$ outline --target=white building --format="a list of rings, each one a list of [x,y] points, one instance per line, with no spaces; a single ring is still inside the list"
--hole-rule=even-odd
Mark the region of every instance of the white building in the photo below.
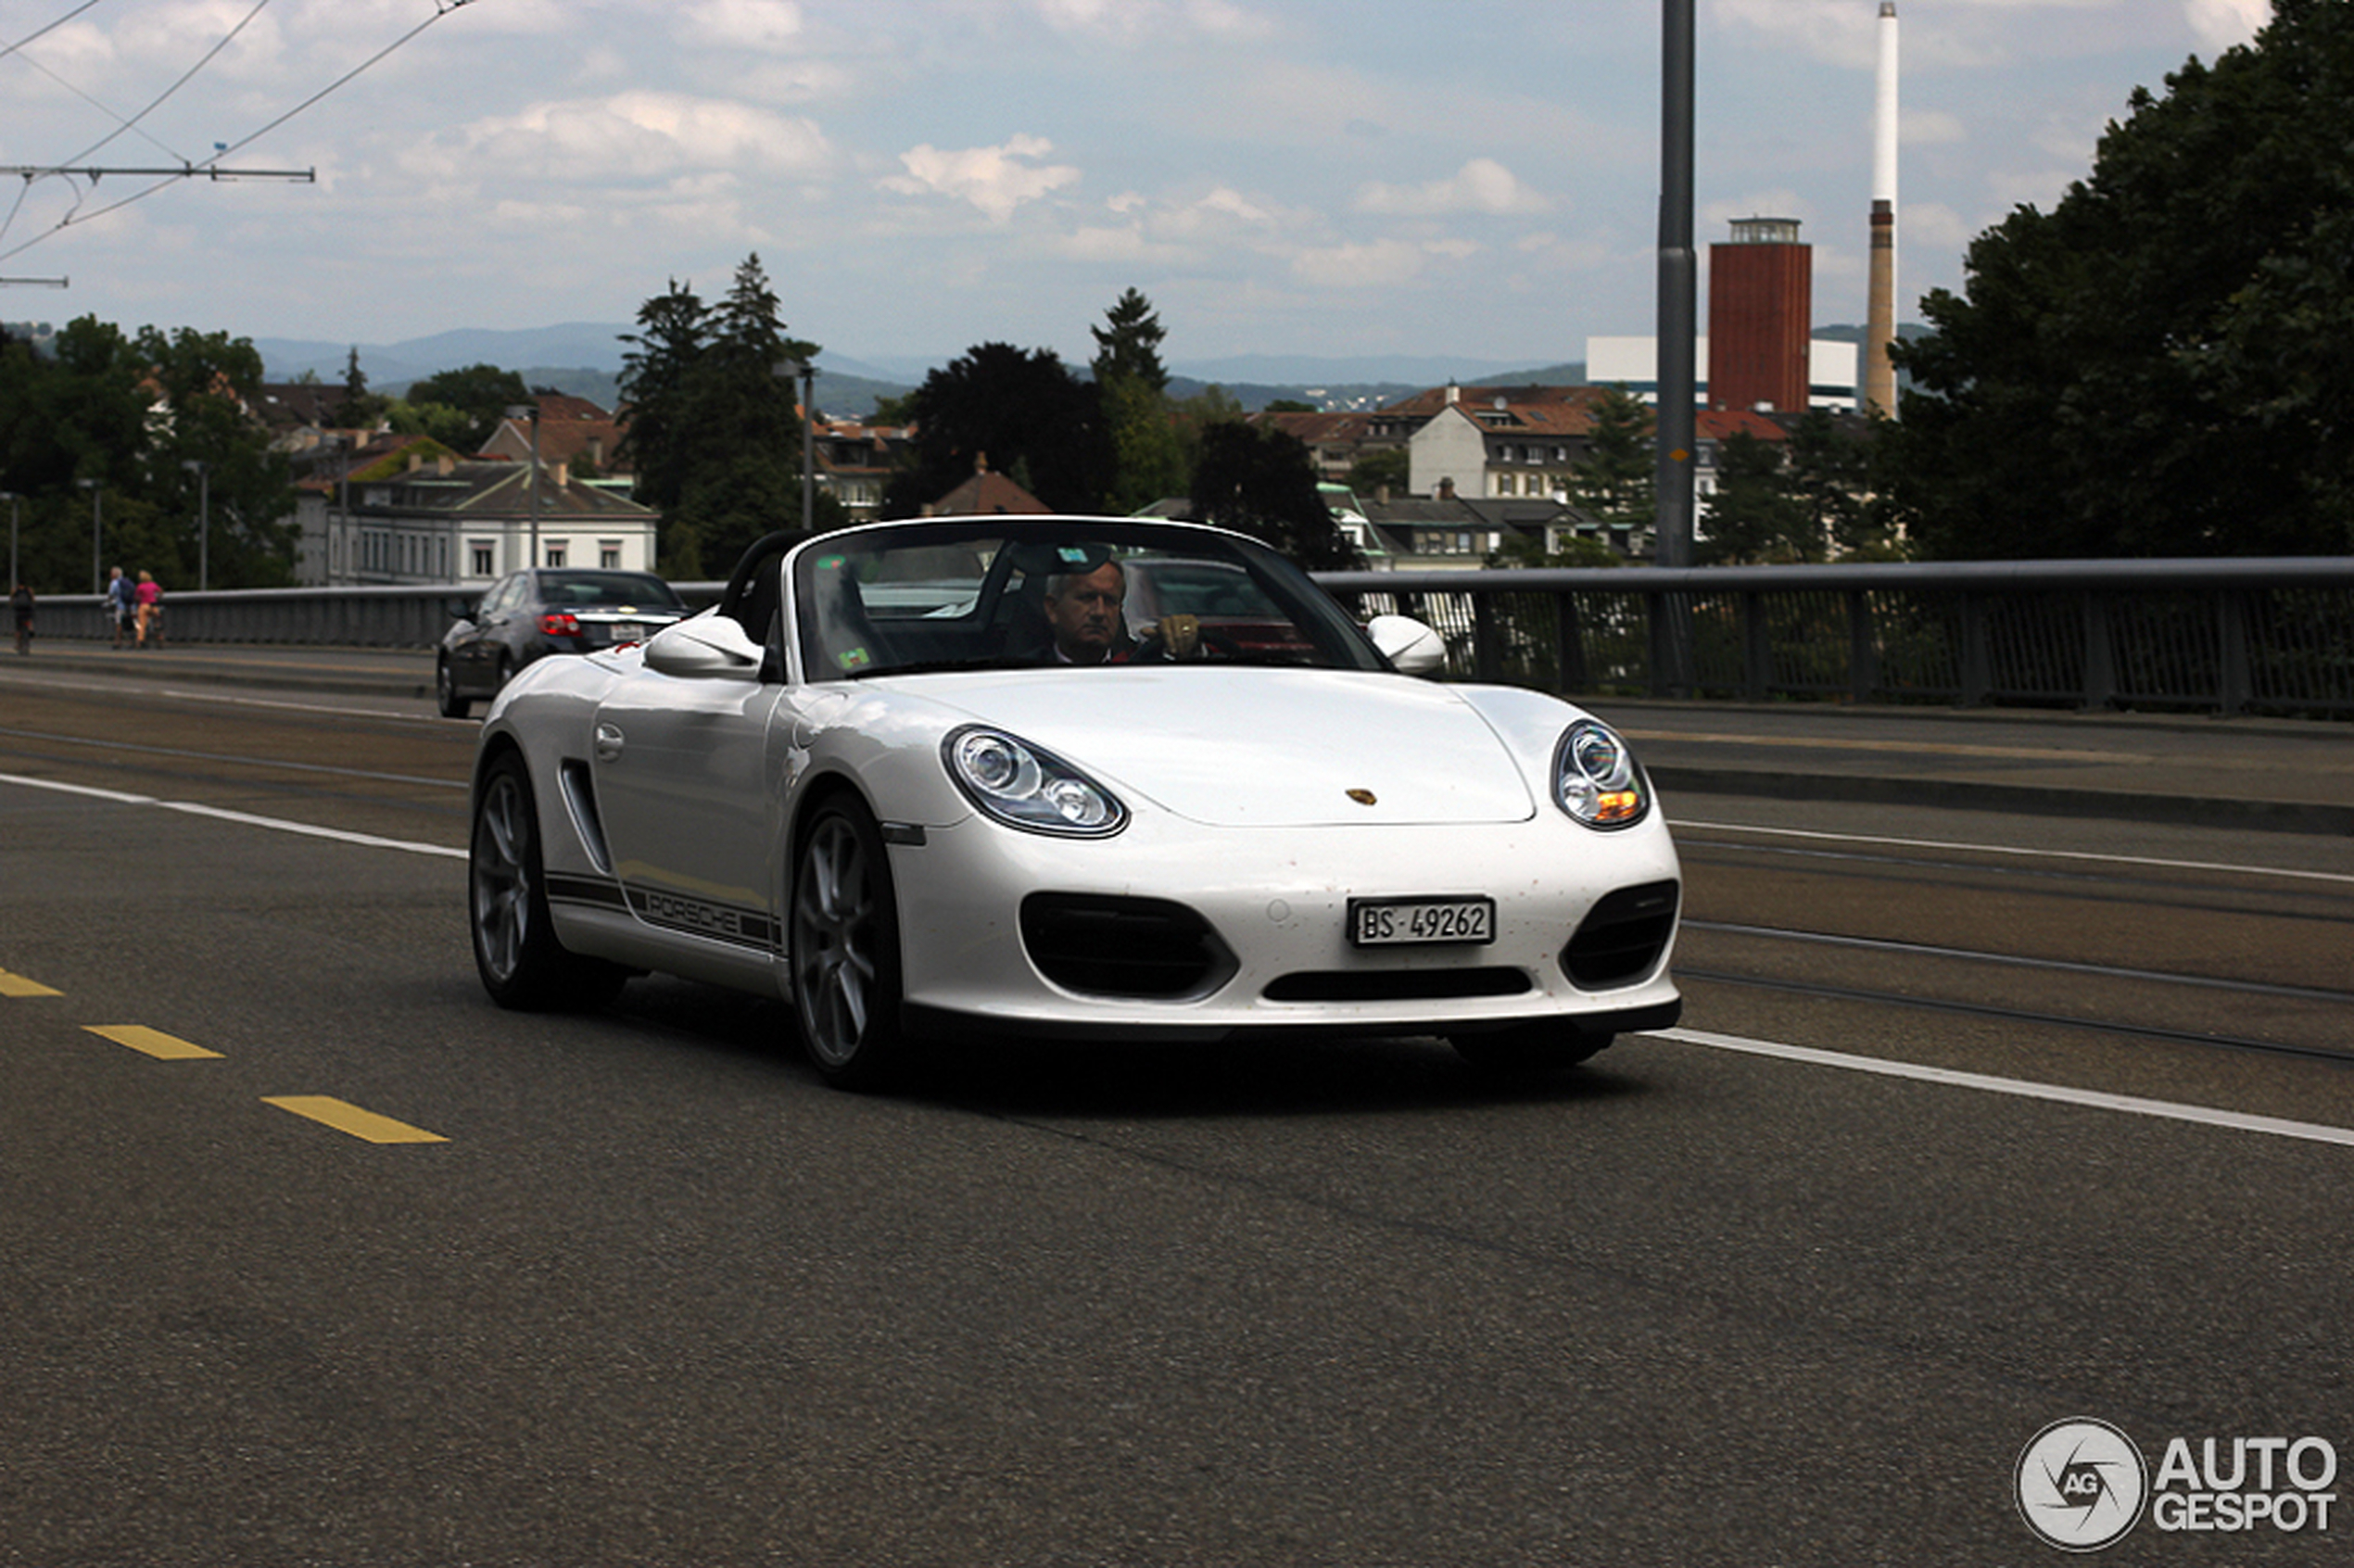
[[[1586,340],[1587,379],[1597,386],[1624,385],[1629,392],[1652,404],[1657,402],[1657,341],[1654,337],[1593,336]],[[1859,349],[1857,344],[1821,339],[1809,340],[1809,402],[1814,409],[1852,411],[1858,406]],[[1707,404],[1709,340],[1704,335],[1696,341],[1695,373],[1700,402]]]
[[[480,587],[531,563],[536,535],[538,565],[653,571],[659,515],[622,494],[573,477],[563,463],[544,464],[535,473],[528,462],[441,459],[385,471],[398,457],[370,464],[364,463],[347,477],[323,467],[301,487],[297,511],[300,530],[296,579],[305,586],[449,584]]]

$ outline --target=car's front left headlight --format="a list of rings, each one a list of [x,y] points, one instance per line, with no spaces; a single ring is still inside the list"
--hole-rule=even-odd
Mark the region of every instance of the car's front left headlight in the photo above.
[[[1060,759],[1006,732],[970,725],[951,732],[943,742],[943,757],[950,777],[978,807],[1002,822],[1028,830],[1082,837],[1103,837],[1120,831],[1129,818],[1125,806],[1107,790]]]
[[[1638,822],[1650,811],[1650,783],[1624,741],[1604,724],[1583,718],[1567,729],[1557,746],[1552,771],[1555,800],[1568,815],[1588,827],[1616,829]]]

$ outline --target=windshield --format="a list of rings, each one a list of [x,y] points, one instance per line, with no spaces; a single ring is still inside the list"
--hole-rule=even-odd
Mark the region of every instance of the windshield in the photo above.
[[[652,574],[594,571],[540,571],[536,578],[539,603],[550,605],[591,606],[651,605],[683,609],[683,602],[664,579]]]
[[[1078,667],[1148,663],[1283,664],[1361,670],[1386,667],[1354,621],[1298,570],[1265,547],[1221,532],[1165,524],[1061,518],[988,518],[858,528],[811,541],[795,553],[792,580],[804,666],[812,679],[841,679],[917,670],[1064,665]]]

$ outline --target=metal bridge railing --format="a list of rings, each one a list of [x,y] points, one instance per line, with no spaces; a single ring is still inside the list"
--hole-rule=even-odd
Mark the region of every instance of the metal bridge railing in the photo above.
[[[1758,702],[1791,699],[2354,715],[2354,558],[1801,566],[1319,574],[1320,582],[1370,612],[1398,610],[1425,620],[1448,638],[1449,675],[1526,685],[1568,693],[1707,697]]]
[[[2354,556],[2293,559],[1481,571],[1386,571],[1318,574],[1318,580],[1367,613],[1398,610],[1432,624],[1449,642],[1448,674],[1579,694],[2161,709],[2354,717]],[[170,641],[432,647],[477,595],[443,586],[179,592],[166,601]],[[39,610],[43,636],[105,639],[112,635],[95,595],[44,599]],[[715,600],[721,584],[677,584],[691,604]]]

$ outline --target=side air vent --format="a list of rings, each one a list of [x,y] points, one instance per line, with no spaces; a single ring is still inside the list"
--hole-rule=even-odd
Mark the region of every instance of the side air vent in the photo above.
[[[1033,965],[1052,982],[1069,991],[1096,995],[1172,1000],[1205,995],[1231,979],[1239,967],[1233,954],[1195,910],[1171,901],[1104,895],[1032,893],[1021,903],[1020,926],[1024,948]]]
[[[1614,891],[1596,904],[1564,949],[1561,959],[1564,971],[1580,989],[1596,990],[1629,984],[1643,979],[1655,967],[1674,934],[1679,900],[1679,884],[1665,880]]]
[[[569,816],[597,871],[609,878],[613,873],[610,857],[602,834],[589,767],[586,762],[576,759],[566,759],[560,764],[559,779]]]

